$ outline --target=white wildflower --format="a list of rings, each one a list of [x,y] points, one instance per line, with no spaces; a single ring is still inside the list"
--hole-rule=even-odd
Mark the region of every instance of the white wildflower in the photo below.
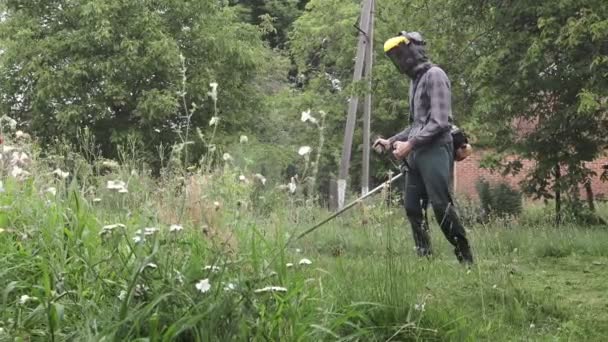
[[[224,291],[231,291],[236,289],[236,285],[232,283],[227,283],[225,287],[224,286]]]
[[[5,192],[4,185],[2,181],[0,181],[0,193]]]
[[[63,171],[59,168],[57,168],[51,173],[63,179],[66,179],[70,174],[69,172],[65,172]]]
[[[144,269],[148,268],[155,269],[159,268],[157,267],[159,266],[154,263],[149,263],[145,265],[144,268]]]
[[[293,263],[288,263],[287,262],[286,267],[289,268],[293,267]]]
[[[240,181],[243,182],[247,182],[247,178],[243,175],[240,175],[239,178]]]
[[[15,165],[12,169],[10,174],[11,174],[12,177],[16,178],[20,176],[25,176],[29,175],[29,173],[21,168]]]
[[[54,196],[56,195],[57,191],[58,190],[54,187],[50,187],[46,189],[45,192],[52,194]]]
[[[530,329],[531,329],[535,328],[535,324],[533,323],[530,324]]]
[[[287,292],[287,290],[285,287],[273,286],[268,286],[254,291],[255,293],[274,292]]]
[[[195,285],[196,289],[200,291],[201,293],[205,293],[207,292],[211,289],[211,285],[209,281],[209,279],[205,279],[201,280]]]
[[[15,135],[16,139],[19,139],[24,137],[25,133],[23,131],[19,130],[15,132]]]
[[[5,115],[0,118],[0,122],[3,121],[7,121],[9,126],[11,130],[15,130],[17,125],[17,121],[12,118],[9,117]]]
[[[209,122],[209,126],[213,126],[218,124],[219,120],[219,117],[215,116],[213,116]]]
[[[313,278],[307,278],[305,281],[306,284],[312,283],[317,281],[317,279]]]
[[[30,160],[28,156],[25,152],[13,152],[11,156],[11,162],[10,160],[11,165],[18,165],[22,166],[27,164]]]
[[[102,199],[100,198],[95,198],[92,200],[94,203],[98,203],[102,201]]]
[[[216,201],[214,201],[213,204],[215,209],[218,210],[222,207],[221,206],[220,202]]]
[[[120,165],[116,161],[112,160],[104,160],[101,165],[107,168],[114,169],[119,168]]]
[[[116,224],[106,225],[102,227],[102,229],[100,233],[98,233],[102,236],[109,234],[111,234],[115,229],[120,228],[122,228],[123,229],[127,227],[123,224],[119,223]]]
[[[126,183],[124,181],[116,180],[109,180],[108,182],[107,180],[107,184],[106,188],[112,190],[120,190],[125,188],[126,187]]]
[[[301,113],[301,121],[304,122],[309,121],[312,123],[317,123],[317,119],[311,116],[311,111],[310,109]]]
[[[27,302],[32,301],[36,299],[36,297],[31,297],[27,295],[22,295],[19,300],[19,304],[21,305],[25,305]]]
[[[312,263],[312,261],[306,258],[304,258],[299,261],[299,265],[311,265]]]
[[[415,308],[416,311],[419,311],[424,312],[425,310],[425,303],[421,303],[423,304],[415,304],[414,308]]]
[[[215,101],[217,101],[218,96],[217,93],[218,84],[217,82],[213,82],[208,85],[211,87],[211,92],[210,90],[207,94]]]
[[[204,270],[209,271],[207,270],[211,270],[211,272],[216,273],[220,271],[221,269],[218,267],[214,265],[210,266],[211,265],[208,265],[204,267]]]
[[[139,235],[136,235],[136,236],[132,238],[133,242],[136,244],[137,244],[141,243],[145,241],[143,237]]]
[[[159,228],[153,227],[146,227],[148,228],[144,228],[143,233],[144,236],[148,236],[153,235],[159,232],[160,230]],[[136,232],[137,235],[141,235],[142,234],[142,230],[140,229],[139,228]]]
[[[338,79],[332,79],[331,81],[333,90],[342,91],[341,81]]]
[[[248,143],[248,137],[245,135],[241,135],[240,138],[240,143],[244,144],[247,143]]]
[[[183,274],[179,271],[178,270],[174,270],[176,274],[176,280],[181,284],[185,283],[184,282],[184,278]]]
[[[126,228],[126,226],[125,225],[121,223],[117,223],[117,224],[106,225],[101,228],[104,230],[113,230],[117,228]]]
[[[137,170],[133,169],[131,171],[131,176],[138,176],[138,174]]]
[[[120,188],[122,189],[118,190],[118,193],[127,193],[129,192],[127,188]]]
[[[263,184],[261,185],[265,185],[267,180],[266,179],[263,175],[258,173],[253,176]]]
[[[320,113],[322,117],[325,117],[327,115],[325,111],[322,110],[318,112]]]
[[[125,300],[127,295],[127,291],[123,290],[122,289],[117,297],[120,301],[124,301]]]
[[[313,149],[309,146],[303,146],[299,148],[298,153],[299,155],[304,156],[309,154],[312,150]]]
[[[28,155],[24,152],[22,152],[19,154],[19,158],[21,162],[25,163],[29,161],[30,159]]]
[[[292,194],[296,192],[297,187],[295,182],[295,178],[293,177],[292,176],[291,181],[288,186],[289,188],[290,193],[292,193]]]
[[[138,284],[135,286],[134,295],[136,297],[140,297],[144,295],[146,295],[144,294],[150,290],[150,288],[146,285]]]
[[[224,161],[229,161],[233,160],[232,156],[228,153],[224,153],[222,157]]]
[[[171,224],[169,231],[172,232],[178,232],[183,230],[183,226],[177,224],[173,224],[172,226]]]
[[[303,251],[299,248],[297,248],[295,249],[296,253],[300,253]]]
[[[12,151],[16,150],[17,148],[13,146],[7,145],[3,145],[2,148],[2,152],[5,153],[10,153]],[[0,154],[1,157],[3,155],[1,154]]]
[[[497,285],[495,284],[491,287],[494,289],[498,288],[497,287]]]

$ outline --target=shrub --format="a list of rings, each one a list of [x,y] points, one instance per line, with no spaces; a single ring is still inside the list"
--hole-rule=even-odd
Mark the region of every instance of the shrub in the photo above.
[[[522,196],[521,192],[513,188],[508,184],[503,182],[496,184],[491,184],[487,181],[483,179],[477,182],[477,189],[480,201],[481,202],[482,214],[486,219],[490,217],[504,218],[507,217],[518,217],[522,212],[523,207],[522,202]]]

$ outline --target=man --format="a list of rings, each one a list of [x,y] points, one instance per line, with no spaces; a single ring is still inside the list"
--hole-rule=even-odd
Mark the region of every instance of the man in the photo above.
[[[389,39],[384,46],[385,52],[402,74],[406,74],[411,79],[409,98],[410,108],[409,127],[388,139],[378,139],[373,145],[382,145],[386,151],[392,149],[397,160],[406,159],[409,167],[406,183],[405,196],[405,207],[407,216],[411,224],[417,253],[421,256],[430,256],[432,252],[429,233],[423,217],[423,205],[430,201],[437,220],[446,238],[455,247],[454,252],[461,263],[472,264],[473,259],[466,233],[455,209],[451,191],[454,160],[464,158],[470,153],[470,146],[458,150],[455,155],[452,135],[451,84],[445,72],[437,66],[431,64],[425,52],[425,43],[420,34],[415,32],[410,33],[402,32],[399,36]]]

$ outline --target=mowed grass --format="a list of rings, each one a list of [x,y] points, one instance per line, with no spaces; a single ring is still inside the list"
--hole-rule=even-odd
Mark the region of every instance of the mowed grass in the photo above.
[[[104,189],[106,179],[87,179],[87,186],[48,179],[38,179],[22,182],[6,181],[5,192],[0,194],[0,341],[337,341],[524,341],[605,341],[608,334],[608,230],[599,228],[567,226],[555,229],[548,224],[522,227],[515,221],[468,227],[477,263],[469,270],[459,265],[436,225],[431,228],[436,255],[428,260],[415,257],[409,227],[399,206],[388,207],[381,198],[373,199],[298,241],[292,238],[329,213],[274,190],[264,191],[238,182],[238,174],[225,173],[219,176],[199,193],[200,207],[192,204],[191,194],[143,177],[129,177],[127,195]],[[118,223],[125,224],[101,235],[103,226]],[[181,224],[184,230],[170,231],[170,224]],[[56,187],[57,195],[45,191],[50,184]],[[145,227],[160,229],[145,236]]]

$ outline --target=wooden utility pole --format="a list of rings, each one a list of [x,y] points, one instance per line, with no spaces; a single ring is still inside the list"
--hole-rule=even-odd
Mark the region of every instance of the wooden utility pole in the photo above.
[[[367,41],[365,67],[365,77],[367,81],[367,91],[365,97],[363,123],[363,156],[362,160],[361,191],[361,195],[366,195],[369,190],[369,177],[370,155],[370,127],[371,123],[372,89],[373,48],[374,16],[375,1],[371,0],[371,5],[369,26],[367,30]]]
[[[356,119],[356,115],[359,99],[357,94],[349,99],[348,112],[346,124],[339,174],[337,182],[337,205],[339,209],[343,208],[344,204],[349,167],[351,155],[352,143]],[[361,80],[366,58],[366,48],[368,44],[368,39],[371,43],[371,36],[369,31],[372,13],[372,8],[373,0],[364,0],[360,18],[359,33],[359,37],[355,61],[355,65],[353,77],[353,82],[355,83]],[[369,144],[369,142],[364,142],[364,144]]]

